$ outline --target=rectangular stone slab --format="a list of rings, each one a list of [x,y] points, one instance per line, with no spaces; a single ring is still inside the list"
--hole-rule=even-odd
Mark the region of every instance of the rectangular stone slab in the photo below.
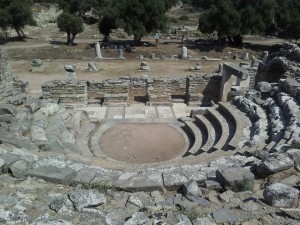
[[[55,183],[67,185],[71,184],[76,174],[76,171],[72,169],[67,167],[65,168],[60,168],[52,166],[45,166],[47,167],[42,167],[33,169],[27,172],[27,175],[31,177],[35,177],[40,178],[46,181]]]

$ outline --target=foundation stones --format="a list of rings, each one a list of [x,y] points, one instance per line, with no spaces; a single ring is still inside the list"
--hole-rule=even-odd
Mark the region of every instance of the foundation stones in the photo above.
[[[44,72],[44,68],[43,63],[41,59],[33,59],[32,62],[32,68],[31,72]]]
[[[98,42],[95,43],[95,47],[96,57],[94,58],[98,59],[102,59],[103,58],[101,54],[101,52],[100,43]]]
[[[119,47],[118,52],[117,58],[120,59],[124,59],[124,55],[123,50],[124,49],[120,48]]]
[[[198,62],[195,66],[194,70],[196,71],[200,71],[201,69],[201,64],[199,63]]]
[[[68,80],[74,80],[78,79],[76,77],[75,69],[76,71],[76,65],[74,64],[66,64],[64,67],[67,81]]]
[[[95,62],[88,62],[88,66],[86,70],[84,71],[89,72],[97,72],[99,70]]]
[[[187,59],[188,57],[188,51],[187,47],[183,46],[181,49],[180,58],[183,59]]]
[[[144,61],[142,62],[141,62],[140,66],[139,71],[151,71],[149,66],[148,63],[149,62]]]
[[[243,58],[243,60],[248,61],[249,59],[249,52],[245,52]]]

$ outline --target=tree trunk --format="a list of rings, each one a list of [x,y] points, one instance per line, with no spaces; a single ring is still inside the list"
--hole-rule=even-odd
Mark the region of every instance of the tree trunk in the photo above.
[[[104,35],[103,40],[103,42],[109,42],[109,35]]]
[[[71,35],[68,31],[67,33],[67,45],[70,45],[71,39]]]
[[[72,46],[74,42],[74,40],[77,34],[72,34],[72,35],[69,46]]]
[[[18,35],[19,39],[22,39],[22,37],[18,28],[14,27],[14,28],[16,31]]]
[[[24,33],[20,27],[20,31],[24,39],[26,38],[26,37]]]
[[[233,40],[231,36],[230,35],[226,35],[228,40],[228,42],[231,46],[233,44]]]
[[[134,45],[139,46],[141,45],[141,38],[143,37],[139,37],[136,35],[134,35]]]
[[[235,37],[234,35],[233,41],[234,45],[239,46],[241,46],[243,42],[243,37],[240,35],[236,35]]]

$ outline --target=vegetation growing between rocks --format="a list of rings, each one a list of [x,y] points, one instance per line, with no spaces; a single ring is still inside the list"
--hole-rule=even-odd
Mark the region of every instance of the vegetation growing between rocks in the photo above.
[[[194,209],[189,209],[183,206],[180,206],[180,208],[178,212],[180,214],[182,214],[188,217],[190,221],[193,221],[198,218],[202,218],[202,217],[206,216],[205,213]]]
[[[83,188],[88,190],[91,189],[95,189],[101,192],[105,192],[103,193],[107,192],[107,190],[111,189],[111,187],[107,182],[103,181],[101,182],[99,182],[87,184],[83,185]]]
[[[235,184],[232,189],[233,192],[238,192],[251,191],[251,185],[249,180],[245,177],[242,177],[244,178],[240,181],[235,181]]]

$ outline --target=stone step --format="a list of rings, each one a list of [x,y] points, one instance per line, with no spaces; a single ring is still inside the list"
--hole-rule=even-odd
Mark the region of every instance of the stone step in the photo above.
[[[219,107],[227,116],[234,126],[234,131],[230,131],[234,133],[230,135],[232,136],[231,140],[228,142],[228,146],[232,149],[238,148],[239,141],[242,133],[241,132],[243,128],[243,125],[241,121],[243,120],[240,116],[236,111],[235,108],[231,107],[228,103],[225,103],[219,102]]]
[[[194,141],[192,147],[187,151],[192,154],[196,154],[200,149],[202,145],[202,133],[200,129],[191,121],[185,121],[186,126],[188,131],[192,137]]]
[[[89,145],[90,139],[94,132],[96,127],[96,124],[89,121],[86,121],[80,128],[77,133],[76,137],[76,141],[75,143],[76,147],[82,155],[90,157],[94,156],[93,155],[89,147]]]
[[[221,135],[219,139],[214,145],[213,147],[215,150],[220,149],[224,149],[228,138],[229,136],[229,126],[225,118],[214,108],[208,108],[207,110],[207,114],[208,114],[210,118],[212,118],[215,122],[220,128],[220,130],[218,131]]]
[[[216,137],[215,132],[216,132],[213,126],[209,120],[207,119],[202,115],[195,115],[196,122],[202,125],[204,128],[206,132],[207,136],[206,141],[202,147],[201,146],[201,150],[205,151],[209,151],[213,146],[216,140],[215,139]]]
[[[270,150],[274,148],[277,143],[278,142],[272,141],[270,143],[265,146],[265,150],[266,149]]]
[[[92,135],[90,139],[90,147],[91,153],[92,153],[94,157],[103,157],[105,156],[100,147],[100,143],[99,142],[102,135],[113,126],[117,123],[113,121],[110,121],[100,125],[95,131]]]
[[[63,145],[62,134],[64,130],[65,128],[66,130],[65,122],[73,115],[69,112],[71,111],[67,111],[63,110],[59,111],[51,117],[50,117],[48,121],[49,121],[47,126],[46,131],[48,142],[51,149],[53,151],[57,153],[62,153],[63,151]]]

